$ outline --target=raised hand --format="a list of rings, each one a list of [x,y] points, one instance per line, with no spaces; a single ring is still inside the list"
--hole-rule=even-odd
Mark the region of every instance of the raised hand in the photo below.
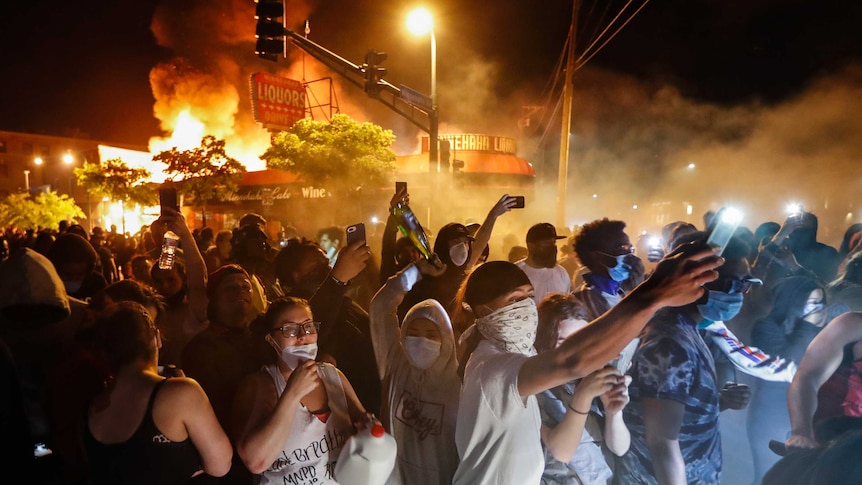
[[[369,259],[371,252],[370,248],[366,245],[366,241],[355,241],[341,250],[331,273],[338,281],[347,282],[356,277],[366,266],[366,261]]]

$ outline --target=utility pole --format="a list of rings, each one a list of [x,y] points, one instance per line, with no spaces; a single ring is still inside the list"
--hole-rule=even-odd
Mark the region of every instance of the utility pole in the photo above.
[[[569,152],[569,140],[571,129],[573,85],[573,75],[576,68],[575,45],[577,29],[577,22],[580,0],[573,0],[572,18],[568,40],[567,59],[565,71],[565,79],[563,89],[562,114],[562,121],[558,177],[557,204],[557,217],[556,226],[560,228],[566,226],[566,207]]]

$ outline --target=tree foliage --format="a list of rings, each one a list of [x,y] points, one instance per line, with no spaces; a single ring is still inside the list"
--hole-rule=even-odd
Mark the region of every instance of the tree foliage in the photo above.
[[[167,165],[166,174],[178,183],[178,192],[183,195],[191,197],[194,205],[204,208],[209,200],[217,198],[223,198],[228,192],[237,191],[237,184],[246,168],[239,161],[227,155],[225,151],[225,140],[217,140],[214,136],[208,135],[203,138],[200,146],[189,150],[179,150],[175,147],[170,150],[163,151],[153,157],[153,160]]]
[[[84,211],[76,205],[74,200],[67,195],[60,195],[53,191],[39,193],[34,198],[27,194],[11,194],[0,202],[0,226],[5,227],[16,227],[21,230],[45,228],[56,228],[62,220],[68,220],[75,223],[87,218]]]
[[[91,193],[99,197],[106,197],[115,201],[131,202],[144,206],[157,205],[156,191],[152,185],[145,182],[152,174],[147,170],[140,168],[132,168],[128,166],[119,158],[107,160],[100,164],[85,163],[81,168],[75,168],[74,172],[79,184]]]
[[[392,148],[395,138],[394,133],[370,122],[359,123],[344,114],[335,114],[329,122],[305,118],[294,124],[290,129],[275,136],[269,149],[261,156],[269,168],[288,170],[295,172],[307,183],[324,186],[331,190],[349,193],[363,187],[379,186],[388,183],[395,168],[395,154]]]

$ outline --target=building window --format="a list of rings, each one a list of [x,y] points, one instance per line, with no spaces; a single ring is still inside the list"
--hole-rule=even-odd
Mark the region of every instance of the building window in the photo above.
[[[7,151],[7,142],[4,140],[0,140],[0,153],[6,153]]]
[[[33,147],[32,143],[24,143],[22,147],[22,152],[26,155],[32,155],[33,153]]]
[[[40,152],[41,156],[46,157],[50,155],[50,146],[48,145],[41,145],[40,148]]]
[[[8,165],[5,160],[0,160],[0,178],[8,178],[9,176],[9,170]]]

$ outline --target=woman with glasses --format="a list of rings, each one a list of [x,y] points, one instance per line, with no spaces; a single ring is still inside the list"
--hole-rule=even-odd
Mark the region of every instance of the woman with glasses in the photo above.
[[[353,423],[367,422],[368,415],[345,376],[332,365],[316,361],[319,324],[314,321],[307,300],[291,297],[282,297],[271,303],[266,312],[251,324],[252,333],[262,346],[263,358],[268,362],[261,370],[246,377],[241,384],[234,403],[232,424],[238,453],[249,470],[259,476],[261,485],[288,483],[308,483],[337,484],[333,469],[342,447],[355,430]]]
[[[772,355],[780,355],[797,363],[801,362],[808,345],[827,322],[825,307],[826,302],[824,288],[817,278],[806,276],[792,276],[776,282],[771,291],[773,306],[769,314],[753,326],[751,342],[764,351]],[[753,397],[749,407],[747,421],[748,437],[754,461],[754,484],[759,484],[764,474],[780,457],[770,450],[768,446],[771,440],[783,442],[788,438],[791,430],[787,404],[787,397],[790,383],[784,382],[770,382],[759,380],[755,382]]]
[[[194,476],[203,473],[216,477],[224,476],[231,467],[232,448],[229,440],[219,423],[204,391],[195,380],[183,377],[167,378],[160,376],[157,371],[158,349],[161,345],[160,335],[148,312],[138,303],[125,301],[119,303],[104,316],[96,321],[92,334],[92,342],[110,374],[105,389],[92,400],[88,410],[83,439],[93,484],[175,484],[186,483]]]

